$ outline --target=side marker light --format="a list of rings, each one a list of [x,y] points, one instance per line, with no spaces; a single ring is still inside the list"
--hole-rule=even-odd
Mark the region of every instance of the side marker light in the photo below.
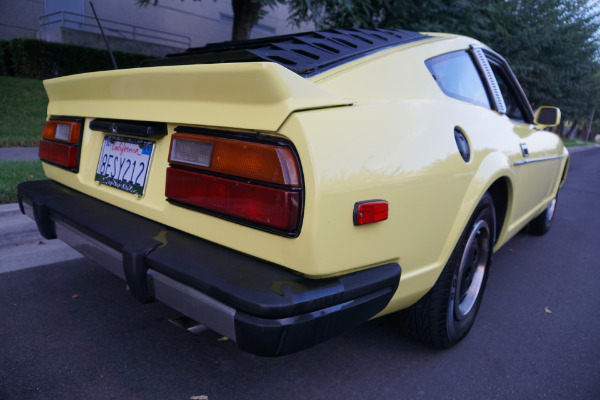
[[[383,200],[369,200],[355,203],[353,215],[354,226],[363,225],[386,220],[388,219],[388,214],[389,206],[387,201]]]

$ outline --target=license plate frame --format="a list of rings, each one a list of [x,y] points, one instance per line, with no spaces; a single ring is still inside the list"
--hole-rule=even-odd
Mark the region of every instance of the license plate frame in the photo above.
[[[101,184],[108,186],[142,197],[147,186],[148,174],[154,152],[155,142],[149,140],[113,135],[106,135],[103,139],[95,176],[95,181]]]

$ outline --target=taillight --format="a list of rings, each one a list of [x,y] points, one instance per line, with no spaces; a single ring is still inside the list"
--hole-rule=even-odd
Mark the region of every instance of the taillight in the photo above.
[[[214,172],[283,185],[300,186],[300,175],[296,157],[290,147],[251,142],[240,140],[182,133],[176,133],[172,138],[171,149],[169,163],[182,165]]]
[[[82,128],[82,121],[73,119],[67,120],[53,119],[46,122],[43,128],[39,148],[39,156],[42,161],[57,165],[76,172],[78,167],[80,139]]]
[[[171,165],[167,171],[165,195],[172,201],[197,208],[214,215],[292,236],[298,233],[301,219],[303,195],[299,163],[292,147],[286,143],[261,143],[243,139],[217,137],[204,134],[176,133],[172,137],[169,161]]]

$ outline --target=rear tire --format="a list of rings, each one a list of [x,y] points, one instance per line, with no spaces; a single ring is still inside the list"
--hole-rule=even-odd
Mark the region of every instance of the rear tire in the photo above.
[[[495,239],[495,215],[493,201],[490,194],[486,193],[480,201],[441,274],[432,289],[413,306],[401,312],[404,322],[404,329],[412,336],[426,344],[438,348],[449,348],[464,338],[472,327],[479,308],[489,272]]]

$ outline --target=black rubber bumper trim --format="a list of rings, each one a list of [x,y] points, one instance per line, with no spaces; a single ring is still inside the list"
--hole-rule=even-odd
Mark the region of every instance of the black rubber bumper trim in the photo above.
[[[235,326],[238,346],[242,349],[261,356],[280,356],[290,354],[321,343],[342,333],[350,330],[371,318],[385,307],[393,296],[395,289],[387,288],[346,302],[309,313],[287,318],[271,320],[256,317],[237,311],[235,318]]]
[[[59,218],[81,232],[123,254],[124,273],[134,295],[143,302],[150,299],[146,272],[151,268],[236,310],[235,319],[236,340],[242,349],[261,355],[283,355],[316,344],[351,328],[371,318],[385,307],[398,287],[402,268],[394,262],[339,277],[320,279],[308,279],[279,266],[167,227],[83,194],[52,181],[23,182],[18,188],[20,204],[24,201],[44,211],[34,212],[37,224],[45,229],[49,238],[55,236],[52,217]]]
[[[208,295],[238,310],[253,316],[272,319],[288,317],[307,313],[333,306],[376,291],[382,288],[397,288],[401,268],[395,263],[380,266],[344,276],[324,279],[309,279],[294,273],[279,266],[177,231],[171,230],[164,233],[165,245],[157,248],[146,257],[146,262],[149,267]]]
[[[152,299],[148,288],[144,258],[152,249],[162,243],[155,239],[164,228],[162,225],[105,203],[49,180],[24,182],[18,185],[19,203],[25,201],[32,205],[36,222],[43,237],[50,239],[56,238],[55,224],[51,216],[66,222],[82,233],[100,242],[122,254],[123,258],[124,273],[131,292],[137,299],[143,302],[148,302]]]

